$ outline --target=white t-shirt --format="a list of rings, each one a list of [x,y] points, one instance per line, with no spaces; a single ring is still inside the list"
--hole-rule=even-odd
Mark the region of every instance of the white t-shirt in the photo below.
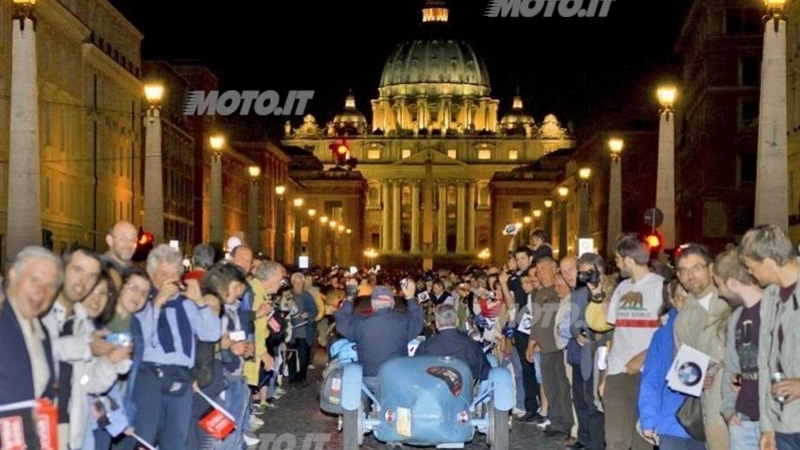
[[[610,303],[607,321],[615,326],[611,350],[608,356],[608,375],[613,375],[625,372],[625,366],[630,359],[648,348],[653,335],[660,325],[658,314],[663,301],[662,293],[664,278],[654,273],[650,273],[634,284],[631,279],[627,279],[620,283],[613,293]]]

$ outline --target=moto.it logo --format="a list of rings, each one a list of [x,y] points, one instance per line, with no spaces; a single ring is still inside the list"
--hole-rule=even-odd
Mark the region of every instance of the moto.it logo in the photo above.
[[[607,17],[611,4],[616,0],[490,0],[483,16],[490,17],[533,17],[537,16],[550,17],[554,16],[567,18],[572,17]]]
[[[314,90],[290,90],[282,103],[280,93],[273,90],[263,91],[225,91],[221,93],[216,91],[190,91],[187,96],[183,108],[184,115],[219,115],[223,116],[236,115],[248,115],[252,111],[259,116],[280,115],[286,116],[295,115],[303,115],[308,101],[314,97]]]

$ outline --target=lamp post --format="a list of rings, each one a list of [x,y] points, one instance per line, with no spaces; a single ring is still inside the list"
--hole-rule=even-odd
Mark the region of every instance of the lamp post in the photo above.
[[[482,261],[482,265],[484,268],[487,264],[487,262],[491,255],[489,248],[484,248],[478,255],[479,259]]]
[[[164,220],[163,171],[162,137],[161,128],[160,107],[164,92],[164,87],[160,84],[154,83],[145,85],[144,92],[148,105],[144,125],[146,129],[145,144],[145,159],[144,214],[144,229],[153,234],[153,240],[156,245],[164,241]]]
[[[624,146],[624,140],[617,138],[611,138],[608,143],[611,156],[610,178],[609,189],[609,199],[608,222],[606,244],[606,258],[609,259],[616,253],[616,241],[622,232],[621,177],[621,160],[620,155]]]
[[[783,11],[785,0],[766,0],[768,13],[764,34],[760,94],[755,213],[755,225],[768,224],[776,225],[788,232],[788,186],[787,156],[786,51],[786,31],[787,23]]]
[[[209,142],[212,150],[211,163],[210,197],[211,196],[209,241],[214,245],[221,245],[223,240],[222,221],[222,171],[221,162],[222,154],[225,144],[225,137],[220,134],[215,134],[210,137]]]
[[[559,203],[559,253],[558,258],[560,259],[567,255],[567,198],[569,191],[568,187],[558,187]]]
[[[543,203],[545,208],[545,231],[550,242],[552,242],[553,234],[553,200],[549,199],[545,199]]]
[[[312,259],[313,253],[317,247],[315,239],[316,239],[316,235],[314,225],[315,220],[317,211],[313,208],[309,208],[307,211],[309,223],[308,227],[307,244],[307,253],[310,258],[308,259]]]
[[[304,203],[303,198],[294,198],[293,203],[295,208],[294,215],[294,236],[293,245],[294,243],[293,260],[295,263],[299,263],[299,257],[302,252],[302,241],[301,236],[302,220],[301,209]]]
[[[657,91],[658,98],[661,105],[659,135],[656,199],[656,206],[663,214],[663,221],[660,228],[663,239],[663,249],[674,249],[676,240],[675,219],[675,160],[674,155],[675,135],[674,104],[677,92],[675,86],[660,86]],[[667,256],[662,254],[662,258]]]
[[[538,209],[534,210],[533,211],[533,228],[535,229],[540,227],[540,220],[542,215],[542,211]]]
[[[334,220],[329,220],[329,227],[331,251],[330,250],[331,257],[330,266],[337,264],[337,253],[336,242],[337,234],[336,236],[337,222]]]
[[[285,258],[285,251],[286,243],[285,241],[286,217],[284,195],[286,191],[286,187],[281,185],[275,187],[275,192],[277,196],[277,206],[276,210],[277,214],[276,222],[276,236],[275,243],[274,260],[278,262],[284,262]]]
[[[321,234],[320,239],[321,241],[320,246],[322,249],[323,258],[322,258],[324,266],[331,266],[329,257],[328,246],[328,224],[329,220],[328,216],[320,216],[320,228]]]
[[[9,178],[8,193],[7,238],[8,245],[7,256],[8,261],[13,261],[19,251],[28,246],[42,244],[40,173],[39,127],[37,58],[36,51],[36,17],[34,13],[35,0],[13,0],[14,12],[12,18],[11,95],[10,100],[10,144],[8,176]]]
[[[252,165],[248,167],[248,171],[250,178],[249,200],[248,211],[248,226],[249,244],[253,252],[258,252],[260,248],[259,217],[259,180],[261,173],[261,168],[257,165]]]
[[[579,176],[581,183],[579,221],[579,238],[589,238],[589,180],[591,176],[591,168],[585,167],[579,170]]]
[[[527,215],[523,217],[523,223],[524,225],[522,231],[522,236],[519,245],[527,245],[530,238],[531,228],[531,221],[532,221],[531,217]]]

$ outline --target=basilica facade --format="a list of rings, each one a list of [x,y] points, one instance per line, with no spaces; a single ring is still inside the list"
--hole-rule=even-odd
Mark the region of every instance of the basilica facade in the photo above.
[[[330,171],[348,170],[338,166],[331,149],[343,144],[349,149],[348,157],[357,159],[357,170],[365,180],[363,211],[358,212],[362,246],[380,253],[382,260],[417,260],[427,267],[452,259],[474,262],[483,250],[499,248],[495,244],[504,224],[521,220],[549,198],[550,186],[535,191],[520,189],[518,197],[497,204],[495,193],[506,189],[497,189],[494,180],[510,178],[500,176],[533,167],[543,157],[559,150],[573,148],[576,142],[553,114],[538,120],[526,113],[521,97],[517,96],[502,116],[501,100],[492,97],[489,73],[483,61],[468,43],[451,37],[446,4],[429,0],[423,9],[419,37],[396,46],[385,64],[378,89],[378,98],[372,100],[371,120],[360,112],[352,95],[346,97],[343,112],[324,124],[309,114],[299,123],[286,123],[283,145],[302,148],[311,153]],[[336,213],[321,205],[323,215]]]

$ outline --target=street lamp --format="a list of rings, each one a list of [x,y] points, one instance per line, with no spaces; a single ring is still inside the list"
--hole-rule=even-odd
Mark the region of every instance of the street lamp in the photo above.
[[[296,198],[292,201],[295,208],[294,217],[294,253],[293,258],[296,262],[300,262],[298,259],[302,252],[302,238],[301,234],[302,224],[302,215],[300,211],[305,201],[301,198]]]
[[[766,0],[766,5],[774,26],[765,26],[764,32],[759,111],[755,216],[755,225],[770,224],[778,226],[788,233],[789,225],[789,193],[787,137],[787,92],[786,43],[787,23],[783,10],[785,2],[780,0]]]
[[[567,197],[569,193],[569,188],[562,186],[557,189],[559,197],[559,245],[558,249],[559,253],[559,259],[565,257],[567,253]]]
[[[621,190],[621,153],[624,147],[624,141],[619,138],[611,138],[608,142],[611,158],[609,190],[608,223],[606,241],[606,258],[609,259],[615,254],[616,248],[616,241],[622,231],[622,213]]]
[[[543,201],[545,209],[545,231],[549,239],[551,240],[553,235],[553,223],[554,219],[553,208],[553,200],[547,199]]]
[[[285,256],[285,249],[286,245],[285,241],[286,217],[284,195],[286,191],[286,187],[282,185],[275,186],[275,192],[277,196],[277,208],[275,248],[275,261],[284,262]]]
[[[257,165],[252,165],[248,167],[248,172],[250,176],[249,203],[248,213],[249,241],[250,246],[253,252],[257,252],[260,247],[259,224],[259,180],[261,173],[261,168]]]
[[[656,195],[656,208],[663,213],[663,221],[660,227],[661,234],[663,238],[662,244],[665,249],[674,249],[676,239],[675,222],[675,160],[674,156],[675,136],[675,125],[673,108],[677,93],[676,87],[670,85],[658,87],[657,94],[661,106],[659,135]],[[660,258],[665,258],[667,254],[662,254]]]
[[[489,248],[485,248],[478,254],[479,260],[480,258],[482,262],[482,266],[486,266],[487,262],[491,255]]]
[[[579,223],[579,238],[589,238],[589,180],[591,176],[591,168],[586,167],[579,169],[578,173],[581,181],[580,198]],[[581,248],[579,246],[575,248]]]
[[[144,195],[144,229],[153,234],[153,240],[156,245],[164,241],[164,211],[163,176],[162,125],[160,115],[160,108],[164,93],[164,85],[157,83],[149,83],[144,85],[144,94],[148,105],[144,125],[146,129],[145,144],[145,163],[144,174],[145,178]]]
[[[210,198],[211,196],[209,241],[213,244],[218,245],[222,243],[223,238],[222,221],[223,223],[222,200],[222,173],[221,160],[223,150],[226,144],[226,140],[224,136],[220,134],[215,134],[209,137],[209,144],[212,150],[211,163]]]

